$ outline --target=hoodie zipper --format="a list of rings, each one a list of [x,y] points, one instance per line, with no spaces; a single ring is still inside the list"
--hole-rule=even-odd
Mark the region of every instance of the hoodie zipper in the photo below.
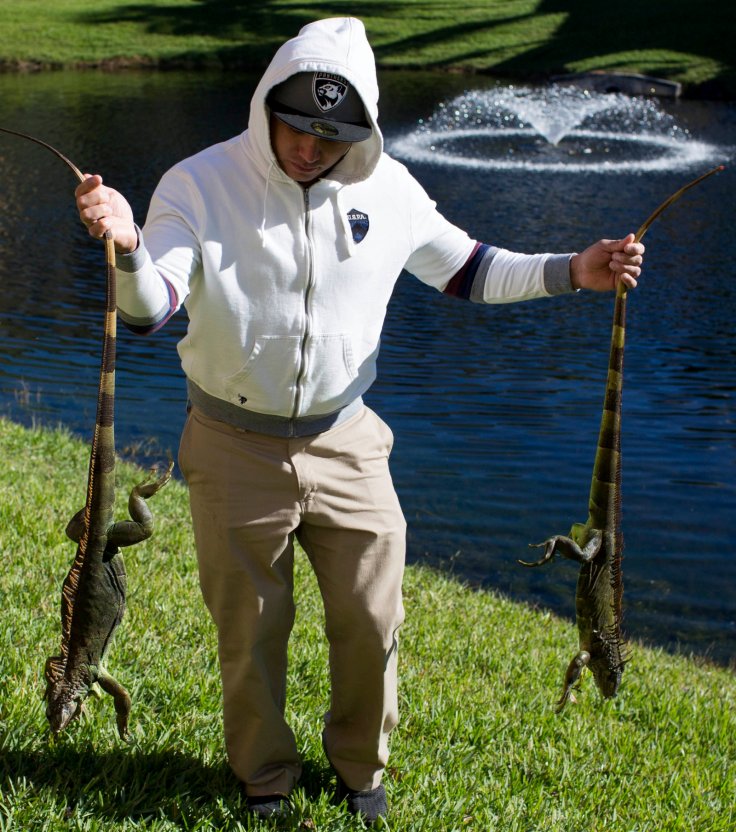
[[[297,371],[295,396],[290,429],[291,435],[295,435],[295,423],[302,406],[304,380],[307,373],[307,345],[311,332],[311,321],[309,308],[311,295],[314,283],[314,249],[311,236],[311,212],[309,188],[304,188],[304,228],[307,245],[307,273],[304,294],[304,328],[299,353],[299,362]]]

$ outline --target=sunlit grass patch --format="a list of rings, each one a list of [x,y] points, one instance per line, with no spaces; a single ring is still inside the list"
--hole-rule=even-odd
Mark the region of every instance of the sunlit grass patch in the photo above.
[[[564,669],[576,647],[576,635],[570,623],[488,591],[477,591],[432,570],[411,566],[404,581],[407,619],[401,633],[401,723],[394,735],[386,781],[391,807],[389,829],[405,831],[514,830],[555,832],[629,830],[730,832],[736,822],[733,793],[736,776],[736,681],[729,670],[635,645],[617,700],[602,702],[589,675],[585,677],[575,703],[559,716],[553,711]],[[150,501],[158,526],[154,538],[131,549],[126,559],[129,577],[128,610],[113,642],[107,666],[133,695],[131,747],[118,741],[110,697],[90,701],[87,714],[53,742],[48,737],[41,698],[44,659],[58,649],[60,586],[75,550],[62,531],[84,498],[88,447],[64,431],[29,430],[0,419],[0,680],[0,830],[152,830],[240,830],[274,828],[248,820],[241,791],[227,766],[221,727],[221,706],[214,631],[200,597],[185,487],[173,481]],[[364,827],[332,802],[334,780],[320,747],[322,716],[330,701],[321,605],[315,580],[303,555],[296,560],[297,619],[290,649],[288,716],[302,751],[305,772],[291,813],[279,829],[347,832]],[[128,491],[146,472],[123,463],[119,467],[119,513],[124,514]]]
[[[363,19],[380,67],[433,68],[490,73],[500,78],[541,79],[563,72],[590,70],[625,71],[659,75],[686,85],[690,89],[734,97],[736,78],[731,40],[736,20],[736,6],[722,3],[715,17],[687,0],[623,0],[612,17],[587,0],[551,4],[534,0],[493,0],[459,6],[446,0],[406,0],[400,3],[335,4],[329,0],[310,0],[296,5],[288,0],[258,3],[235,0],[159,0],[148,4],[126,0],[4,0],[0,5],[0,66],[13,68],[91,66],[195,66],[237,67],[256,71],[262,69],[281,43],[313,19],[349,14]]]

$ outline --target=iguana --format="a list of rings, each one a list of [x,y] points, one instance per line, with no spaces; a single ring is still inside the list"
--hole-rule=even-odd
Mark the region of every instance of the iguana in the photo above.
[[[586,522],[573,525],[569,536],[555,535],[539,545],[544,547],[543,557],[535,563],[520,561],[524,566],[538,566],[549,562],[557,554],[580,563],[576,594],[576,619],[579,637],[579,650],[569,664],[565,673],[562,695],[557,704],[558,713],[564,708],[585,667],[589,667],[603,698],[616,696],[629,654],[622,635],[623,597],[622,567],[623,538],[621,527],[621,412],[627,288],[619,282],[615,300],[605,396],[589,499],[589,514]],[[684,193],[724,167],[719,166],[681,188],[658,207],[636,232],[635,241],[640,241],[655,219]]]
[[[107,269],[105,322],[95,425],[91,448],[85,506],[69,522],[65,533],[78,544],[75,558],[63,584],[61,602],[62,637],[59,655],[48,657],[45,667],[47,716],[52,732],[58,735],[81,711],[84,700],[99,687],[114,697],[118,731],[122,739],[128,739],[128,716],[132,702],[125,688],[103,669],[104,660],[113,635],[124,614],[126,595],[126,573],[120,549],[148,538],[153,533],[153,518],[145,502],[170,480],[173,464],[157,479],[133,487],[128,504],[131,520],[114,522],[115,478],[114,406],[115,394],[116,312],[115,253],[110,232],[105,235],[105,256]],[[26,138],[50,150],[70,167],[81,182],[85,180],[79,169],[56,149],[34,137],[0,127],[0,131]]]

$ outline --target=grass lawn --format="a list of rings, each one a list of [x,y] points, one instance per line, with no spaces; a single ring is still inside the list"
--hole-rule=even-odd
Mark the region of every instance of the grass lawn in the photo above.
[[[731,671],[635,645],[617,700],[602,702],[588,674],[576,703],[559,716],[553,710],[564,668],[575,649],[576,635],[570,623],[423,568],[409,567],[405,584],[407,621],[403,629],[400,654],[402,722],[395,733],[386,781],[391,805],[390,828],[401,832],[473,830],[568,832],[656,831],[729,832],[736,826],[736,681]],[[0,831],[52,830],[237,830],[273,828],[250,822],[224,756],[214,633],[199,595],[185,488],[174,481],[150,501],[158,522],[155,537],[128,552],[129,608],[113,642],[107,668],[132,692],[134,744],[126,746],[117,737],[111,698],[90,701],[87,715],[53,742],[47,733],[42,701],[44,660],[58,649],[60,587],[75,551],[62,529],[84,499],[88,450],[64,431],[30,430],[0,419],[0,719]],[[306,769],[291,815],[280,829],[340,832],[362,829],[362,824],[331,803],[333,781],[320,747],[321,717],[329,702],[322,614],[315,583],[302,556],[297,569],[298,613],[291,645],[288,716],[300,743]],[[145,474],[129,465],[119,465],[119,517],[124,515],[128,491]]]
[[[350,14],[363,18],[380,67],[437,68],[485,72],[508,78],[543,79],[554,73],[598,70],[643,72],[681,82],[690,94],[733,97],[736,93],[736,54],[732,42],[736,24],[736,3],[712,0],[700,4],[685,0],[621,0],[606,9],[588,0],[489,0],[459,4],[445,0],[407,0],[398,4],[377,0],[335,2],[331,0],[260,0],[41,0],[2,0],[0,7],[0,67],[150,64],[236,66],[254,69],[264,67],[279,44],[296,33],[304,23],[323,17]]]

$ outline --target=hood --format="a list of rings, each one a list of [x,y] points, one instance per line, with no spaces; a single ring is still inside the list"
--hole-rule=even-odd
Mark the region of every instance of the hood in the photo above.
[[[296,37],[283,44],[276,53],[258,85],[251,101],[248,130],[245,135],[246,145],[252,157],[267,179],[285,177],[278,166],[270,142],[269,111],[266,101],[269,90],[297,72],[324,72],[344,76],[358,91],[373,129],[372,136],[364,141],[353,144],[349,152],[330,173],[330,178],[342,184],[350,184],[364,180],[372,173],[380,158],[383,148],[383,139],[377,123],[378,109],[378,88],[374,56],[361,21],[355,18],[331,18],[317,21],[304,26]]]

